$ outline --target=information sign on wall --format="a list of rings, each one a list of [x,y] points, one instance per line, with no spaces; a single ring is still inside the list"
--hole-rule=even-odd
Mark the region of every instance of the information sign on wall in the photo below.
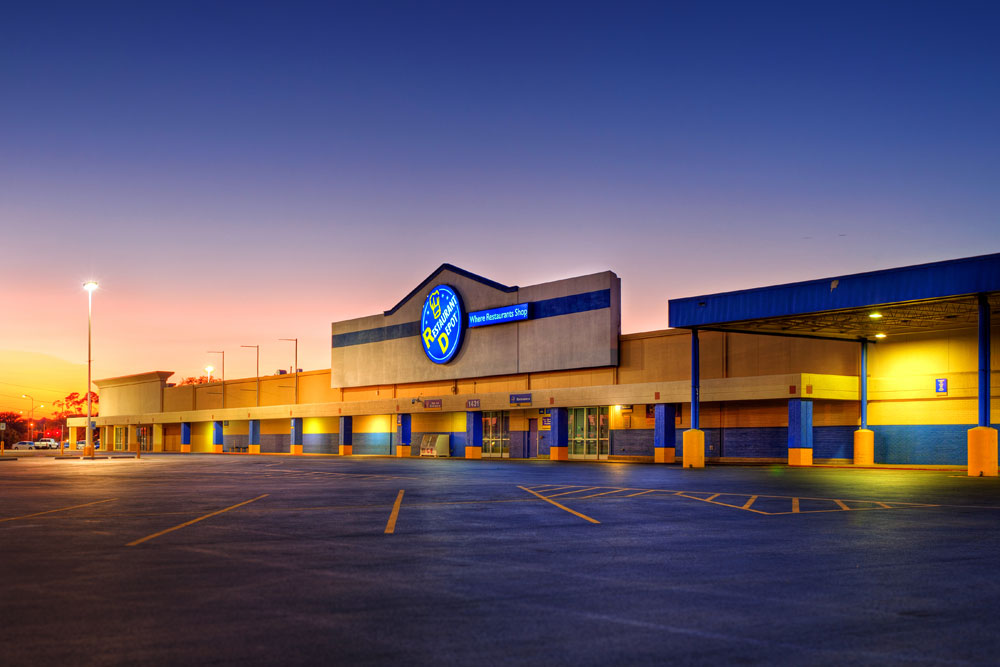
[[[463,310],[460,297],[454,289],[447,285],[438,285],[428,294],[423,307],[421,319],[421,340],[425,354],[434,363],[443,364],[449,362],[455,356],[462,342],[463,324]]]
[[[530,406],[532,402],[532,393],[514,393],[509,395],[509,402],[512,407],[519,407]]]
[[[442,409],[442,399],[424,399],[423,404],[425,409]]]
[[[466,402],[466,409],[479,409],[481,405],[481,399],[468,399]]]
[[[935,380],[935,390],[936,394],[942,395],[942,394],[946,395],[948,392],[948,382],[947,378],[939,378]]]

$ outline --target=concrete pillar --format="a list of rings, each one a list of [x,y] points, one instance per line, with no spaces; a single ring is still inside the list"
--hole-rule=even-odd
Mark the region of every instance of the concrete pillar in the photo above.
[[[874,434],[872,430],[865,428],[854,431],[853,439],[853,465],[874,465]]]
[[[813,462],[813,400],[796,398],[788,400],[788,464],[794,466],[811,466]]]
[[[412,414],[398,414],[397,416],[399,423],[399,443],[396,449],[396,455],[399,457],[409,457],[412,453],[412,433],[411,428]]]
[[[260,454],[260,420],[249,420],[249,424],[248,449],[248,453],[253,454]]]
[[[339,454],[342,456],[348,456],[352,455],[353,445],[353,420],[351,416],[342,416],[339,420]]]
[[[291,423],[290,438],[291,442],[290,449],[291,454],[296,455],[301,455],[303,452],[303,418],[292,418]]]
[[[693,329],[691,333],[691,420],[690,429],[684,432],[682,440],[682,460],[684,468],[703,468],[705,464],[705,443],[704,432],[700,430],[700,347],[698,329]]]
[[[181,427],[181,453],[191,453],[191,422],[182,422]]]
[[[224,440],[223,421],[214,421],[212,429],[212,452],[217,453],[222,453],[224,450]]]
[[[152,451],[157,452],[164,452],[164,424],[153,424],[152,429]]]
[[[550,460],[568,460],[569,447],[568,442],[569,438],[568,409],[564,407],[550,409]]]
[[[998,431],[991,427],[990,407],[991,355],[990,306],[987,294],[978,294],[978,357],[979,361],[978,384],[978,426],[968,431],[967,441],[968,457],[968,476],[998,476]]]
[[[136,425],[128,425],[126,428],[126,435],[127,441],[125,445],[125,451],[135,452],[139,452],[138,432],[137,434],[138,429]]]
[[[655,404],[654,409],[654,463],[674,463],[676,458],[675,445],[676,430],[675,425],[675,406],[671,404]]]

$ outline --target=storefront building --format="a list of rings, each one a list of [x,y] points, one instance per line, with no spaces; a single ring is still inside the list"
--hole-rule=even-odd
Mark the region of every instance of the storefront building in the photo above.
[[[331,324],[331,369],[176,387],[168,384],[169,371],[99,380],[101,447],[128,450],[265,454],[367,455],[626,460],[704,465],[704,461],[773,461],[801,465],[830,462],[966,465],[996,475],[996,405],[991,402],[991,341],[995,343],[1000,305],[1000,254],[669,302],[671,329],[620,335],[620,279],[611,271],[524,287],[506,286],[445,263],[390,309],[376,315]]]

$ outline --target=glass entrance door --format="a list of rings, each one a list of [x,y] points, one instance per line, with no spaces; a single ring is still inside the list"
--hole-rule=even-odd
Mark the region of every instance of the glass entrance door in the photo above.
[[[487,458],[509,458],[510,439],[509,428],[509,411],[483,411],[483,436],[482,457]]]
[[[152,451],[152,426],[140,426],[136,428],[138,442],[140,451],[147,452]]]
[[[569,440],[569,457],[579,459],[607,459],[609,452],[609,439],[608,406],[597,407],[570,408],[568,412]]]

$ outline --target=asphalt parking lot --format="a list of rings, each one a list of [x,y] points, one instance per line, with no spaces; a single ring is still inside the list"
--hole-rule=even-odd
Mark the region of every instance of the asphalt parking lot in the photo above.
[[[62,460],[38,456],[0,462],[0,646],[4,664],[573,664],[995,664],[1000,646],[1000,481],[953,471],[794,469],[783,466],[711,467],[700,471],[655,465],[271,456],[144,455],[142,459]]]

